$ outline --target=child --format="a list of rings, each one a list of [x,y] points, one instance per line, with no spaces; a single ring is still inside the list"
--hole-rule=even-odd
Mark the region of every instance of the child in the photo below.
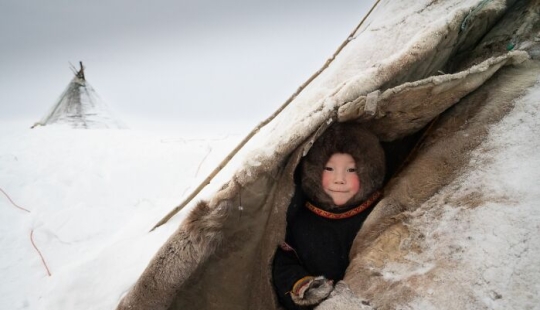
[[[273,281],[280,303],[288,309],[300,309],[304,306],[310,307],[316,305],[326,298],[333,289],[333,284],[342,279],[349,262],[349,252],[355,236],[380,195],[379,189],[382,185],[385,172],[385,161],[384,152],[377,138],[358,124],[352,123],[339,123],[331,126],[314,144],[300,165],[301,179],[301,190],[297,190],[292,200],[287,213],[287,228],[285,241],[276,251],[273,267]]]

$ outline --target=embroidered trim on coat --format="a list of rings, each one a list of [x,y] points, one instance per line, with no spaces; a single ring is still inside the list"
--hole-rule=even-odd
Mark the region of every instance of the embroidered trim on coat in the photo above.
[[[313,212],[318,215],[325,218],[332,219],[342,219],[349,218],[358,214],[370,207],[373,203],[377,201],[381,195],[381,191],[377,191],[363,203],[359,206],[346,212],[342,213],[334,213],[320,209],[315,206],[309,202],[306,202],[306,207]]]

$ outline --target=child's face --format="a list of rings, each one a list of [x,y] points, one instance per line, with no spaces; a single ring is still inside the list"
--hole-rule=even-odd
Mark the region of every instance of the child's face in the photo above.
[[[330,158],[326,164],[322,176],[322,186],[325,192],[332,198],[335,205],[340,206],[344,205],[350,199],[357,194],[360,188],[360,182],[356,170],[356,163],[351,155],[343,153],[335,153]]]

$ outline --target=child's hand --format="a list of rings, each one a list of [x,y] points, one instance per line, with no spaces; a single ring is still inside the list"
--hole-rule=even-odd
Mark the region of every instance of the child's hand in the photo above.
[[[308,276],[310,277],[305,277],[296,282],[291,293],[291,297],[294,302],[298,305],[303,306],[310,306],[318,304],[326,298],[327,298],[330,293],[333,289],[333,281],[327,279],[323,276],[314,277]]]

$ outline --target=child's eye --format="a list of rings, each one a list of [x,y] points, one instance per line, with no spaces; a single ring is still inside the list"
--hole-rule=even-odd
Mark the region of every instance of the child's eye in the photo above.
[[[347,172],[355,172],[358,170],[355,168],[351,168],[347,169]]]
[[[331,167],[325,167],[324,170],[327,171],[333,171],[333,168]]]

